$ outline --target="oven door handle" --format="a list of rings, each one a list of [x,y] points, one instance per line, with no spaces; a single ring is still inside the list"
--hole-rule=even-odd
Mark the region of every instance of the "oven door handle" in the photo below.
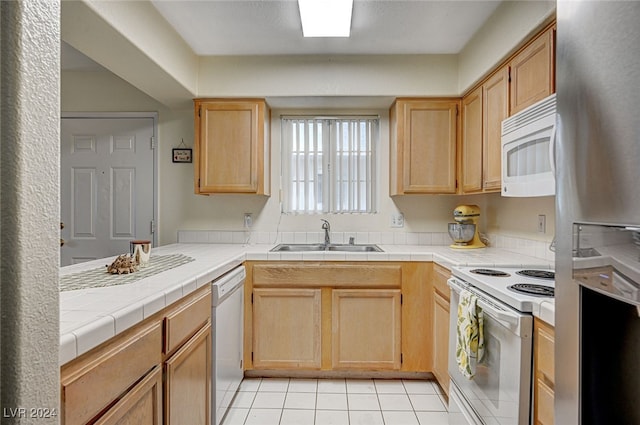
[[[493,302],[469,287],[464,287],[458,283],[455,279],[449,279],[448,284],[451,288],[454,291],[459,295],[462,290],[467,290],[477,297],[477,303],[482,309],[484,313],[507,325],[518,325],[520,320],[520,316],[510,311],[503,310]]]

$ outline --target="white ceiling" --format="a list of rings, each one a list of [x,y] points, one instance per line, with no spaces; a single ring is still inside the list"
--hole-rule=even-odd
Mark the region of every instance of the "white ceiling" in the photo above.
[[[303,39],[298,8],[296,0],[262,0],[258,1],[240,0],[151,0],[153,5],[176,30],[197,55],[287,55],[310,54],[457,54],[462,49],[502,1],[468,0],[354,0],[351,38]]]
[[[304,39],[296,0],[147,0],[198,56],[221,55],[384,55],[405,54],[413,55],[436,54],[458,54],[503,1],[493,0],[354,0],[351,38]],[[61,58],[61,68],[65,71],[88,71],[106,69],[66,43],[62,41]],[[319,107],[336,105],[336,100],[316,97],[310,105],[308,99],[295,98],[296,104]],[[340,107],[371,106],[371,97],[351,99]],[[292,101],[288,99],[280,104],[278,99],[269,98],[272,106],[289,107]],[[392,99],[380,98],[378,104],[388,106]]]

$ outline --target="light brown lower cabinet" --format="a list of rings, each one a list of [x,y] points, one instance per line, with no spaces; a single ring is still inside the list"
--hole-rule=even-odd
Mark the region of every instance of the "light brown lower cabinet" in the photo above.
[[[332,369],[350,369],[399,370],[401,366],[401,293],[400,289],[380,290],[371,290],[355,289],[351,290],[336,289],[332,291]]]
[[[212,344],[211,324],[209,322],[200,330],[172,356],[165,363],[165,392],[164,392],[166,424],[175,424],[206,425],[210,424],[211,384]]]
[[[206,285],[168,307],[61,367],[60,377],[61,391],[61,425],[81,425],[89,423],[106,424],[183,424],[204,425],[209,423],[211,380],[211,367],[210,286]]]
[[[449,393],[449,381],[448,366],[449,352],[450,292],[447,284],[447,280],[450,275],[449,270],[434,263],[433,284],[433,333],[434,337],[433,344],[434,357],[433,372],[434,375],[447,396]]]
[[[97,421],[96,420],[95,425],[162,425],[162,367],[156,366],[143,380],[138,383]]]
[[[319,369],[321,365],[321,289],[256,288],[253,292],[253,365],[257,368],[298,368]]]
[[[61,423],[68,425],[84,424],[99,419],[101,415],[108,414],[111,408],[136,389],[136,383],[143,379],[156,367],[161,367],[162,357],[162,328],[160,320],[139,325],[110,340],[94,350],[61,367]]]
[[[255,371],[267,370],[316,371],[320,376],[323,371],[339,371],[350,372],[377,371],[430,372],[432,363],[431,340],[431,310],[424,307],[430,303],[430,263],[370,262],[277,262],[248,261],[246,265],[247,275],[245,286],[245,369]]]
[[[547,425],[554,425],[554,380],[555,368],[554,345],[555,336],[554,327],[541,320],[536,318],[534,321],[534,424]]]

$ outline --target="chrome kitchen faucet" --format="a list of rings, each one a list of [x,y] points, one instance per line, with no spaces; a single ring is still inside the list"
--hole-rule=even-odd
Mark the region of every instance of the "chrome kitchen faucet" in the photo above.
[[[329,246],[331,244],[330,237],[330,223],[326,220],[322,219],[320,220],[323,222],[322,226],[322,230],[323,228],[325,232],[324,241],[325,247]]]

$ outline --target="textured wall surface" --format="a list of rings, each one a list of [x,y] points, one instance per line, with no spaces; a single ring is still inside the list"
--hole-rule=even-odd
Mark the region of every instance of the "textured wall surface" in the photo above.
[[[0,406],[2,413],[2,423],[53,424],[59,421],[59,369],[58,362],[59,328],[58,268],[59,260],[59,144],[60,3],[56,0],[0,2],[1,82],[0,149],[2,160],[0,167],[0,314],[0,374]]]

